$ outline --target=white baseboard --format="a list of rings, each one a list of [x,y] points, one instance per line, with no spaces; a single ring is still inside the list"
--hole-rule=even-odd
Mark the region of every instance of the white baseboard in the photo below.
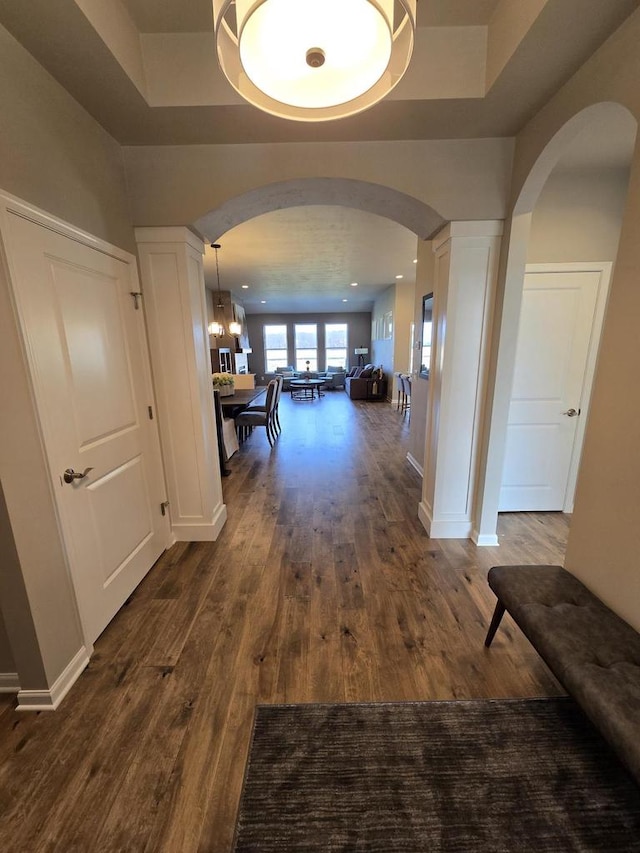
[[[407,460],[420,476],[422,479],[424,476],[424,472],[423,468],[412,455],[411,453],[407,453]]]
[[[90,652],[83,645],[49,690],[18,690],[18,704],[16,710],[21,711],[53,711],[58,707],[70,689],[89,663]]]
[[[495,534],[481,534],[474,529],[471,534],[471,540],[479,547],[484,547],[489,546],[494,547],[499,546],[498,536]]]
[[[0,694],[13,693],[17,693],[20,688],[18,674],[12,672],[10,673],[0,673]]]
[[[226,522],[227,518],[227,509],[225,504],[220,504],[214,512],[213,518],[205,523],[191,524],[173,524],[171,530],[175,541],[191,542],[204,541],[216,541]]]
[[[420,502],[418,509],[418,517],[431,539],[467,539],[471,538],[472,530],[472,525],[470,521],[464,519],[458,520],[434,520],[431,515],[431,510],[424,502]]]

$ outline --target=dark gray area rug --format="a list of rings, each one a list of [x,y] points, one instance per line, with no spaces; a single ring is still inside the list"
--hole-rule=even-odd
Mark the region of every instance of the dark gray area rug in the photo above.
[[[365,851],[372,853],[504,853],[573,851],[607,853],[640,851],[640,789],[571,699],[559,699],[320,705],[258,706],[237,825],[234,850],[238,853]]]

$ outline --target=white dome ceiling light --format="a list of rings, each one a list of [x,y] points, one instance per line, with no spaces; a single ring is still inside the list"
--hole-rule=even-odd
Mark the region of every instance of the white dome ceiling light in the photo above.
[[[303,121],[323,121],[349,116],[369,108],[386,96],[400,80],[408,67],[414,44],[416,12],[416,0],[213,0],[214,22],[219,63],[229,82],[244,99],[260,109],[280,117]]]

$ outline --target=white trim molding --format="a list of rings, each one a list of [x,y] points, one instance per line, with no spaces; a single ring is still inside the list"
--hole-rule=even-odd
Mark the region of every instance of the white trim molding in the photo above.
[[[18,690],[18,704],[16,710],[21,711],[55,711],[66,695],[82,673],[88,664],[92,650],[87,650],[86,646],[82,646],[49,690]]]
[[[419,518],[431,538],[472,538],[473,516],[478,476],[478,458],[485,396],[488,378],[489,344],[503,222],[494,220],[482,222],[452,222],[433,239],[432,247],[435,254],[433,332],[430,385],[428,404],[422,501],[419,510]]]
[[[499,547],[500,543],[496,534],[480,534],[475,528],[471,534],[471,540],[479,547]]]
[[[135,228],[138,249],[151,356],[158,407],[158,419],[169,501],[172,535],[179,541],[216,541],[227,517],[222,492],[215,426],[203,264],[204,243],[185,227],[165,228]]]
[[[433,539],[466,539],[471,538],[472,530],[472,526],[470,521],[460,519],[455,517],[450,519],[444,518],[434,519],[429,507],[423,500],[419,505],[418,510],[418,516],[429,537]]]
[[[14,672],[8,673],[0,673],[0,694],[17,693],[20,688],[19,678],[18,674]]]
[[[216,507],[212,518],[201,524],[192,524],[186,523],[173,525],[172,531],[175,537],[175,541],[189,542],[204,541],[215,541],[218,537],[224,526],[227,520],[227,508],[225,504],[221,504]]]
[[[409,451],[406,456],[408,462],[415,470],[421,478],[424,476],[424,469],[420,464]]]

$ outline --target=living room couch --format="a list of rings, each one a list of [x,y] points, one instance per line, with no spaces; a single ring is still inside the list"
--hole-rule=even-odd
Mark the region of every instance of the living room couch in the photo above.
[[[387,396],[387,380],[382,374],[381,369],[376,369],[374,365],[368,364],[361,368],[352,368],[346,377],[345,382],[345,388],[348,395],[352,400],[386,400]]]

